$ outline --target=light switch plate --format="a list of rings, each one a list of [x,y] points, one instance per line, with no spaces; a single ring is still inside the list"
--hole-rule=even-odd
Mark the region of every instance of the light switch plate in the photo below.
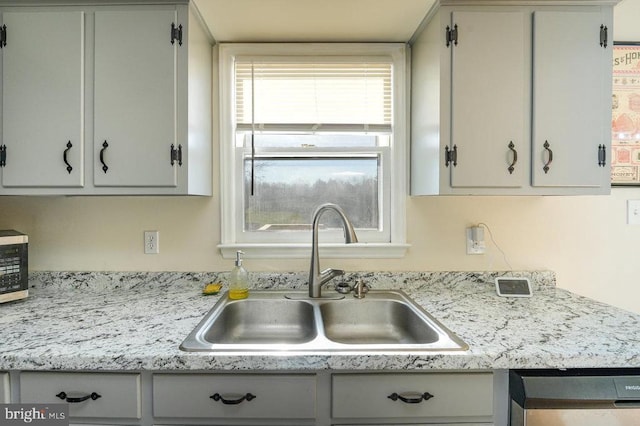
[[[627,224],[636,225],[640,225],[640,200],[628,200],[627,203],[628,210],[627,215]]]

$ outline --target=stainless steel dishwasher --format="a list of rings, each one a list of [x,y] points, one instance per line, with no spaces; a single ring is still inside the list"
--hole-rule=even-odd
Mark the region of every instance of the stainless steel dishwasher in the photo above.
[[[617,426],[640,425],[640,370],[636,369],[611,370],[607,369],[590,369],[586,370],[510,370],[509,384],[511,399],[510,426]]]

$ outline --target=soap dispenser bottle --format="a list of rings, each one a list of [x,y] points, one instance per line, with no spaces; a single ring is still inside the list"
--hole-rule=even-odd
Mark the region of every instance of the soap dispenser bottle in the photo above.
[[[241,251],[237,251],[235,265],[230,274],[229,298],[235,300],[240,299],[244,299],[248,297],[248,273],[242,265],[242,259],[241,255],[245,253]]]

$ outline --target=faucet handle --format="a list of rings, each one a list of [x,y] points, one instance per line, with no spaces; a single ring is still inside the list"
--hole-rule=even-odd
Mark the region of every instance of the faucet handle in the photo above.
[[[370,286],[360,279],[361,280],[357,280],[355,286],[345,282],[343,282],[334,285],[335,290],[339,293],[343,294],[347,294],[353,291],[354,293],[354,297],[359,298],[364,298],[366,294],[370,289]]]
[[[320,273],[320,285],[322,286],[324,285],[334,278],[340,276],[344,275],[344,270],[329,268],[327,268]]]

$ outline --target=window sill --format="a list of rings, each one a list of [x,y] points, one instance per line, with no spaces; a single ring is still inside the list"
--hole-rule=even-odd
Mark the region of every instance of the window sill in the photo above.
[[[389,243],[358,243],[356,244],[320,244],[319,248],[320,254],[323,258],[403,258],[410,246],[409,244]],[[311,248],[309,244],[262,244],[238,243],[236,244],[222,244],[218,245],[224,259],[235,259],[237,249],[241,250],[245,253],[244,258],[250,258],[262,259],[271,258],[309,258],[311,254]]]

